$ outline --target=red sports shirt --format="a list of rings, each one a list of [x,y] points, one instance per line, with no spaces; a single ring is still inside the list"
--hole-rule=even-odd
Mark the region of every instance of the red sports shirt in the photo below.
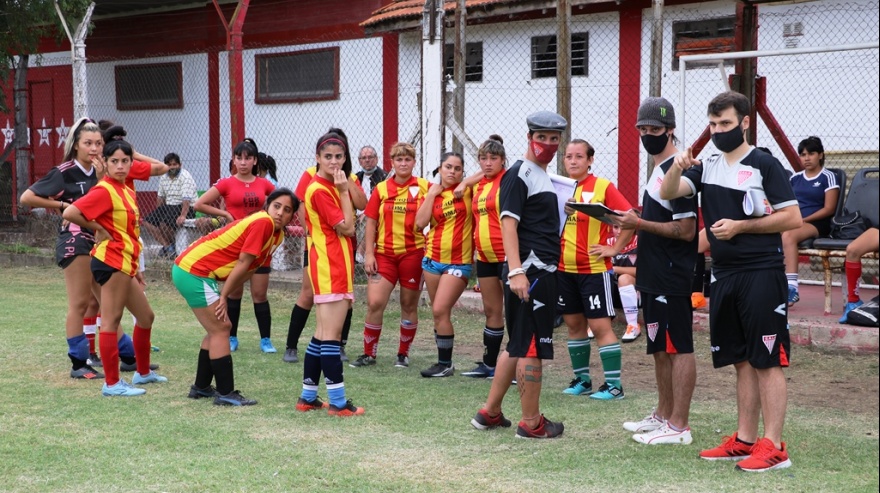
[[[430,228],[427,236],[425,257],[440,263],[461,265],[465,264],[470,265],[473,261],[473,217],[471,212],[472,202],[472,192],[470,188],[466,189],[464,195],[461,199],[456,199],[453,192],[456,186],[444,189],[434,200]]]
[[[131,166],[129,173],[126,179],[125,185],[133,191],[135,191],[135,187],[134,180],[143,181],[149,181],[151,174],[151,164],[143,161],[133,160]]]
[[[73,203],[88,221],[94,220],[110,233],[111,238],[96,244],[90,253],[93,257],[129,276],[134,276],[138,268],[138,259],[141,249],[139,238],[139,212],[133,190],[111,178],[106,177],[101,180],[84,196]]]
[[[234,219],[241,219],[257,211],[261,210],[265,202],[266,197],[275,189],[274,185],[266,179],[256,176],[254,181],[250,183],[243,182],[234,176],[219,180],[214,186],[217,188],[224,200],[227,211],[232,215]]]
[[[315,295],[334,294],[345,294],[353,292],[353,250],[350,238],[338,235],[333,227],[344,221],[344,215],[341,206],[340,196],[334,184],[316,174],[305,192],[306,223],[311,234],[308,239],[308,250],[309,260],[308,273]]]
[[[483,178],[474,188],[472,208],[474,219],[474,244],[479,261],[490,263],[506,262],[502,241],[500,217],[500,181],[507,170],[503,170],[492,179]]]
[[[424,249],[425,240],[422,232],[416,230],[415,217],[418,209],[430,185],[428,181],[422,178],[412,176],[403,184],[399,184],[391,177],[375,187],[368,202],[365,212],[366,217],[377,220],[376,253],[387,255],[399,255],[420,251]]]

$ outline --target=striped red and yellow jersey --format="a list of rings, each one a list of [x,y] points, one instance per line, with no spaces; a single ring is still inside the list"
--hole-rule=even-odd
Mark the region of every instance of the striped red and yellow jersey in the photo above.
[[[344,214],[341,208],[340,195],[334,183],[316,174],[306,190],[304,202],[308,229],[311,233],[308,239],[308,252],[309,258],[308,273],[315,295],[353,293],[353,247],[351,238],[339,235],[333,227],[344,221]]]
[[[404,184],[398,184],[392,177],[376,186],[372,193],[365,211],[366,216],[377,221],[376,253],[387,255],[399,255],[416,252],[424,249],[425,241],[422,231],[418,231],[415,224],[415,217],[418,209],[430,185],[426,179],[412,176]]]
[[[470,265],[473,261],[473,216],[471,211],[472,203],[472,190],[467,187],[461,200],[454,197],[455,186],[444,189],[434,200],[430,227],[426,240],[426,248],[425,257],[440,263],[461,265],[465,264]]]
[[[152,169],[151,163],[137,160],[132,160],[131,167],[125,183],[133,192],[136,190],[134,180],[143,181],[149,181]]]
[[[562,272],[582,274],[592,274],[605,272],[611,269],[611,259],[594,256],[590,256],[589,249],[591,245],[607,245],[608,240],[613,234],[612,226],[581,212],[577,212],[568,217],[564,226],[561,242],[561,251],[558,269]],[[632,208],[628,202],[609,180],[588,175],[585,179],[579,182],[575,191],[574,197],[578,202],[593,203],[601,203],[614,210],[628,210]]]
[[[476,250],[477,259],[483,262],[494,263],[506,261],[502,241],[500,217],[500,186],[501,180],[506,170],[502,169],[493,179],[483,178],[474,188],[472,208],[475,222],[474,227],[474,246]]]
[[[269,262],[275,250],[284,240],[283,230],[275,231],[275,221],[264,211],[259,211],[227,225],[204,236],[192,244],[178,256],[175,262],[182,270],[199,277],[206,277],[225,282],[234,267],[241,253],[253,254],[255,258],[247,270],[252,271]]]
[[[317,166],[313,166],[306,169],[301,176],[294,191],[295,196],[301,200],[299,201],[304,201],[306,191],[313,178],[317,172]],[[356,174],[351,172],[350,179],[354,181],[357,186],[362,187],[361,183]]]
[[[92,256],[109,266],[133,277],[138,269],[138,259],[141,249],[139,238],[139,212],[135,198],[134,191],[114,179],[106,177],[101,180],[84,196],[73,203],[82,213],[87,220],[96,220],[112,237],[95,244],[91,252]]]

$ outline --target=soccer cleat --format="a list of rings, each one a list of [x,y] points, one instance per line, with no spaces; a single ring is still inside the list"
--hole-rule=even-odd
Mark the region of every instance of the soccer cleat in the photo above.
[[[433,365],[427,369],[421,371],[421,376],[426,378],[441,377],[446,377],[454,375],[454,366],[450,364],[451,365],[446,365],[438,362]]]
[[[132,372],[137,370],[136,362],[129,364],[124,362],[120,362],[120,371],[127,372]],[[159,365],[150,363],[149,367],[151,371],[159,369]]]
[[[409,366],[409,361],[408,356],[402,354],[398,354],[394,366],[398,368],[408,368]]]
[[[849,312],[856,308],[860,307],[864,304],[861,300],[854,302],[847,302],[844,308],[843,314],[841,318],[839,319],[839,323],[843,324],[847,323],[847,320]]]
[[[632,342],[636,340],[641,334],[641,330],[638,325],[632,326],[634,325],[628,325],[624,334],[621,339],[624,343]]]
[[[146,390],[134,387],[129,384],[122,379],[121,379],[115,384],[109,387],[105,382],[102,389],[102,395],[107,396],[119,396],[126,397],[142,395],[146,393]]]
[[[498,427],[507,428],[511,426],[511,421],[504,417],[503,413],[500,413],[494,417],[489,415],[489,414],[485,409],[481,409],[471,421],[472,426],[477,429],[482,431],[498,428]]]
[[[637,442],[650,445],[669,444],[680,444],[687,445],[692,443],[692,435],[689,427],[681,431],[673,430],[667,423],[663,423],[659,428],[643,433],[635,434],[631,437]]]
[[[297,411],[304,412],[329,408],[329,404],[323,401],[317,396],[313,401],[307,401],[302,398],[298,398],[297,402],[295,407]]]
[[[376,360],[374,357],[364,354],[357,358],[354,362],[350,362],[349,366],[355,368],[369,366],[376,364]]]
[[[352,416],[361,415],[365,412],[364,408],[354,406],[351,400],[347,400],[345,405],[340,408],[330,404],[328,411],[328,415],[333,416],[347,417]]]
[[[276,353],[277,351],[273,345],[270,338],[266,337],[267,338],[261,338],[260,343],[260,348],[263,353]]]
[[[789,307],[791,307],[800,300],[798,291],[797,287],[789,285],[788,288],[788,295],[787,302]]]
[[[494,377],[495,368],[488,367],[485,363],[481,362],[477,362],[477,366],[473,370],[461,373],[461,376],[469,377],[474,378],[486,378],[486,379]]]
[[[169,380],[165,377],[160,375],[153,371],[151,371],[142,376],[140,373],[136,372],[132,378],[132,384],[137,385],[152,383],[163,383]]]
[[[748,458],[752,452],[753,446],[737,440],[737,432],[732,435],[734,436],[724,437],[721,444],[717,447],[701,451],[699,455],[701,458],[712,461],[719,460],[740,460]]]
[[[622,427],[626,430],[635,433],[644,433],[656,430],[664,424],[663,420],[657,418],[653,412],[653,413],[639,421],[633,422],[624,422]]]
[[[209,398],[215,398],[217,394],[216,390],[210,385],[204,388],[200,388],[195,385],[192,385],[189,392],[187,397],[192,399]]]
[[[792,464],[788,455],[785,442],[781,443],[782,447],[781,450],[776,448],[771,440],[767,438],[762,438],[755,443],[751,450],[750,457],[743,460],[736,465],[736,469],[749,472],[762,472],[777,469],[789,468]]]
[[[346,363],[344,362],[349,362],[349,358],[346,353],[345,351],[345,347],[344,346],[340,348],[340,358],[341,362]]]
[[[298,350],[295,348],[287,348],[282,358],[284,362],[291,363],[295,363],[299,362],[298,354]]]
[[[237,336],[230,336],[229,340],[230,344],[230,350],[231,352],[235,352],[238,348],[239,346],[239,342]]]
[[[103,366],[102,361],[97,353],[91,353],[86,361],[86,364],[93,367],[101,367]]]
[[[581,377],[577,377],[571,381],[569,387],[563,390],[563,393],[569,395],[588,395],[592,393],[592,385],[591,381],[585,381],[580,378]]]
[[[701,309],[707,307],[707,302],[705,296],[700,292],[693,292],[691,296],[692,309]]]
[[[595,394],[590,395],[590,398],[601,400],[616,400],[624,398],[624,393],[622,387],[611,385],[606,384],[608,383],[604,383]]]
[[[71,370],[70,374],[70,378],[77,379],[87,379],[87,380],[104,378],[104,375],[88,365],[87,365],[75,370]]]
[[[531,429],[524,421],[520,421],[515,436],[518,438],[539,439],[550,438],[555,438],[561,436],[564,430],[564,425],[560,422],[558,423],[550,421],[541,415],[540,425],[535,429]]]
[[[235,406],[244,406],[257,405],[257,400],[249,399],[241,395],[239,391],[235,390],[225,395],[217,394],[214,401],[214,405]]]

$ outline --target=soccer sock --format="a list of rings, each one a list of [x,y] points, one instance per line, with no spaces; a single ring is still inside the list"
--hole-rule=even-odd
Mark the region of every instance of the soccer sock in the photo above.
[[[364,323],[364,354],[368,355],[375,358],[377,354],[377,347],[382,329],[382,324],[375,324]]]
[[[123,362],[130,365],[136,363],[135,351],[133,343],[129,335],[123,334],[121,338],[117,341],[119,359]],[[116,334],[114,333],[103,332],[102,334],[112,334],[112,336],[101,335],[101,339],[107,337],[111,337],[115,339]]]
[[[313,337],[307,347],[303,361],[303,389],[301,395],[302,400],[312,402],[317,396],[318,386],[322,369],[321,350],[321,341]]]
[[[408,320],[402,320],[400,327],[400,339],[398,353],[409,357],[409,351],[419,325]]]
[[[102,323],[101,315],[100,312],[96,314],[96,327],[99,328],[101,327]]]
[[[210,386],[214,377],[211,361],[209,355],[209,351],[206,349],[200,349],[198,357],[197,371],[194,384],[197,388],[204,389]]]
[[[862,272],[862,267],[861,262],[855,262],[845,261],[845,272],[847,283],[847,301],[852,303],[860,301],[859,290],[860,280]]]
[[[608,345],[599,347],[598,350],[602,362],[605,379],[606,384],[621,387],[621,349],[620,342]]]
[[[211,364],[215,378],[217,392],[222,395],[226,395],[230,393],[234,390],[234,382],[233,363],[231,355],[227,355],[217,359],[211,359]]]
[[[794,287],[796,290],[798,287],[798,273],[785,273],[788,286]]]
[[[589,338],[583,339],[569,339],[567,345],[571,361],[573,371],[576,377],[587,383],[591,382],[590,371],[590,355],[591,343]]]
[[[88,341],[83,333],[79,335],[68,339],[67,340],[69,348],[68,354],[73,364],[73,369],[76,370],[85,366],[86,360],[89,356],[88,347]]]
[[[270,305],[268,301],[260,303],[254,303],[254,311],[261,339],[271,337],[271,323],[272,325]]]
[[[120,371],[119,367],[120,351],[117,344],[115,332],[103,332],[99,339],[100,356],[103,362],[104,366],[105,381],[108,386],[114,385],[120,381]]]
[[[488,367],[493,369],[496,365],[504,333],[504,327],[496,328],[492,328],[485,326],[483,334],[483,340],[484,348],[483,363]]]
[[[340,341],[322,341],[320,349],[321,355],[321,363],[325,378],[330,404],[338,408],[344,407],[346,403],[342,363],[340,357]]]
[[[436,342],[438,350],[438,363],[450,366],[452,365],[452,358],[454,343],[454,334],[452,335],[436,335]]]
[[[351,322],[353,313],[353,309],[350,307],[347,311],[345,320],[343,324],[340,343],[343,348],[347,345],[349,334],[350,336]]]
[[[633,285],[627,285],[618,288],[620,296],[621,302],[627,323],[627,325],[638,326],[638,293]]]
[[[296,349],[298,346],[298,341],[303,331],[309,317],[311,310],[303,308],[298,305],[294,305],[291,314],[289,325],[286,345],[287,349]]]
[[[151,329],[142,327],[135,325],[133,332],[133,347],[136,360],[137,372],[143,376],[150,373],[151,333]]]
[[[241,299],[227,298],[227,316],[231,324],[230,337],[237,337],[237,333],[241,311]]]
[[[95,343],[97,328],[97,317],[83,317],[83,331],[88,342],[89,350],[89,354],[96,354],[96,341]]]

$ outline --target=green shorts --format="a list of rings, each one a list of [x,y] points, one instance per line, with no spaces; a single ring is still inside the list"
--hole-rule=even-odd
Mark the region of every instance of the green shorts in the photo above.
[[[185,271],[175,264],[172,268],[172,280],[175,286],[185,299],[190,307],[194,309],[207,307],[219,300],[220,296],[220,290],[216,280],[208,278],[196,276]]]

